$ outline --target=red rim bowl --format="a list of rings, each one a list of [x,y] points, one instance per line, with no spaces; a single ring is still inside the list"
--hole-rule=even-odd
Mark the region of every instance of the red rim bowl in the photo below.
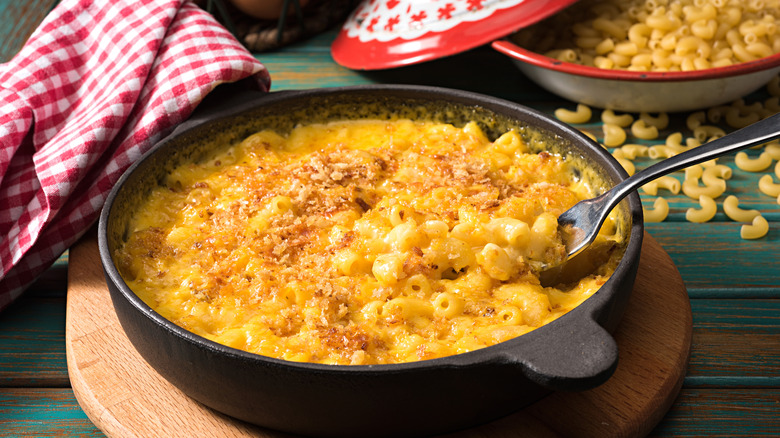
[[[698,110],[731,102],[759,89],[780,72],[780,53],[753,61],[704,70],[677,72],[646,72],[606,69],[571,63],[548,57],[523,48],[504,38],[491,44],[495,50],[510,57],[523,73],[543,88],[566,99],[596,107],[629,112],[677,112]]]

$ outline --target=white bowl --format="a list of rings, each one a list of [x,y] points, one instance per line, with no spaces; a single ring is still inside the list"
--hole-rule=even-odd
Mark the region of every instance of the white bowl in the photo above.
[[[761,59],[729,66],[703,70],[680,72],[642,72],[596,68],[562,61],[529,51],[508,40],[499,40],[492,43],[493,48],[510,57],[524,74],[543,88],[564,98],[591,106],[627,112],[673,112],[692,111],[732,102],[762,87],[780,72],[780,53]]]

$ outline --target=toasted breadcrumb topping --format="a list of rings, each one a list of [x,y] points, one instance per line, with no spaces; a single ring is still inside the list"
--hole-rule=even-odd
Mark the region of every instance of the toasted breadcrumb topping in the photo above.
[[[420,122],[353,121],[296,128],[287,138],[264,130],[203,163],[190,163],[172,171],[166,186],[155,191],[133,221],[133,234],[116,255],[120,271],[132,289],[154,309],[189,331],[240,349],[289,360],[342,364],[391,363],[427,359],[481,348],[522,334],[562,315],[592,294],[614,269],[616,257],[589,276],[557,289],[540,287],[538,273],[543,265],[560,261],[566,253],[555,226],[555,217],[589,192],[560,158],[548,153],[529,153],[517,132],[491,143],[474,124],[464,128]]]

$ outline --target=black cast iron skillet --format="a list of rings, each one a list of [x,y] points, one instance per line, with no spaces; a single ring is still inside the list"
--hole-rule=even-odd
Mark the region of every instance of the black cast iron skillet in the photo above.
[[[206,109],[179,127],[134,165],[114,187],[102,212],[99,225],[99,249],[112,300],[122,326],[137,350],[161,375],[197,401],[236,418],[278,430],[317,436],[377,436],[428,435],[464,428],[504,416],[536,400],[552,390],[573,391],[589,389],[606,381],[616,368],[618,357],[617,345],[609,332],[615,329],[627,304],[638,265],[643,231],[641,204],[635,192],[620,204],[624,231],[630,237],[625,255],[613,276],[599,291],[575,309],[547,325],[522,336],[491,347],[459,355],[411,363],[367,366],[328,365],[290,362],[243,352],[206,340],[167,321],[140,300],[125,284],[111,259],[114,248],[126,238],[128,218],[151,188],[160,183],[168,171],[180,162],[199,159],[215,143],[241,139],[264,127],[285,131],[299,123],[318,122],[347,117],[389,118],[395,116],[444,121],[459,125],[474,119],[493,138],[513,127],[529,125],[545,135],[544,145],[537,134],[526,137],[533,147],[549,146],[553,151],[564,155],[584,175],[594,175],[608,187],[627,176],[618,163],[602,148],[573,128],[518,104],[468,92],[426,87],[382,85],[278,92],[268,94],[234,93],[218,104],[201,105]]]

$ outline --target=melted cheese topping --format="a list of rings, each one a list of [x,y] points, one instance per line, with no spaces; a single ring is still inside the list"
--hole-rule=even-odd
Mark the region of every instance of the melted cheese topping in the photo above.
[[[115,254],[119,269],[130,288],[162,316],[199,335],[231,347],[281,359],[334,364],[369,364],[409,362],[463,353],[511,339],[560,317],[597,291],[615,269],[621,251],[610,251],[608,261],[586,276],[556,287],[541,287],[539,273],[544,266],[560,262],[566,255],[555,221],[559,213],[592,194],[561,158],[546,152],[530,153],[520,136],[512,130],[491,143],[474,122],[462,128],[425,122],[363,120],[297,127],[286,138],[270,131],[259,132],[203,162],[184,165],[171,172],[165,187],[156,188],[131,222],[131,236]],[[601,231],[605,238],[621,241],[609,224]]]

